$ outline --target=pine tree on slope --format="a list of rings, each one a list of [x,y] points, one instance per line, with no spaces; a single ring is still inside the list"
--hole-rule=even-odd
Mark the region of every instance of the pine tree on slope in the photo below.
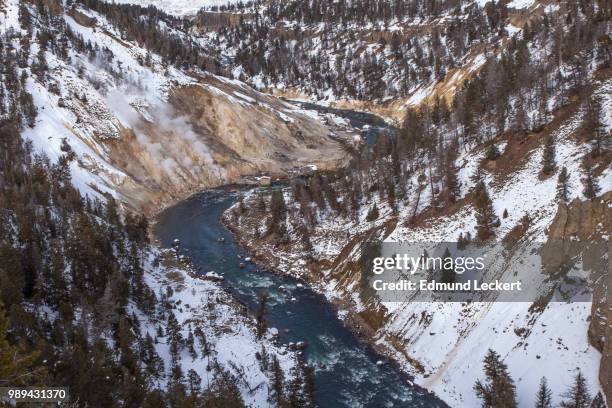
[[[445,185],[447,192],[448,196],[448,200],[453,203],[459,198],[460,194],[460,188],[458,179],[457,175],[458,171],[455,161],[458,155],[458,145],[456,141],[454,141],[449,148],[446,158],[445,169],[444,167],[445,175]]]
[[[547,382],[546,377],[542,377],[539,388],[536,401],[535,408],[552,408],[552,392],[548,386]]]
[[[477,226],[477,236],[479,240],[483,241],[494,235],[493,228],[496,226],[497,220],[493,206],[484,182],[480,181],[476,188],[475,197],[476,216]]]
[[[587,101],[586,111],[583,124],[583,127],[587,134],[588,138],[594,142],[592,152],[595,157],[602,153],[602,150],[606,148],[606,128],[602,120],[602,111],[601,100],[598,96],[592,95]]]
[[[563,167],[558,177],[557,188],[557,198],[564,202],[568,202],[568,184],[569,176],[566,167]]]
[[[606,408],[606,405],[602,394],[599,391],[593,400],[590,406],[590,408]]]
[[[549,175],[553,173],[555,169],[556,165],[555,160],[555,152],[554,139],[550,135],[546,142],[542,158],[542,163],[543,167],[542,170],[544,174]]]
[[[445,283],[454,283],[456,280],[456,275],[455,271],[453,267],[447,267],[446,262],[444,262],[441,273],[441,281]],[[445,260],[449,258],[452,259],[452,258],[451,254],[447,246],[442,257],[444,261]]]
[[[484,360],[484,369],[487,380],[483,384],[479,379],[474,386],[474,389],[478,398],[482,399],[482,407],[489,408],[517,408],[516,400],[515,385],[507,370],[507,366],[503,362],[499,354],[490,348]]]
[[[268,233],[271,234],[275,233],[279,233],[282,231],[281,224],[284,224],[286,217],[286,204],[284,200],[284,196],[282,191],[278,189],[274,189],[271,196],[270,211],[272,216],[270,221]]]
[[[0,301],[0,380],[0,384],[4,385],[19,386],[31,385],[33,381],[44,373],[44,368],[36,368],[35,362],[39,355],[37,351],[29,354],[25,353],[21,349],[10,344],[8,340],[9,322],[5,314],[3,305]]]
[[[587,199],[594,200],[597,196],[600,190],[592,165],[589,161],[584,161],[584,167],[585,175],[582,180],[584,188],[583,193]]]
[[[567,408],[587,408],[590,403],[590,397],[585,378],[579,370],[575,378],[574,383],[567,392],[563,395],[564,399],[561,403],[560,407]]]
[[[280,364],[275,354],[273,357],[271,366],[272,384],[270,391],[269,401],[275,403],[279,407],[283,407],[286,403],[284,389],[284,374],[280,366]]]

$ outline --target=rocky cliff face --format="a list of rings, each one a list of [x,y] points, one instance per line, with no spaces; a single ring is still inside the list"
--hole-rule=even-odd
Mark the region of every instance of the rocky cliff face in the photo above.
[[[610,244],[603,241],[612,228],[612,193],[608,192],[599,199],[592,201],[586,201],[574,200],[569,206],[561,205],[550,228],[550,238],[568,241],[577,239],[584,242],[604,243],[608,250],[607,269],[600,271],[590,277],[594,290],[591,311],[591,318],[588,333],[590,343],[601,352],[601,363],[599,371],[599,381],[606,394],[608,406],[612,403],[612,323],[612,300],[608,291],[612,286],[612,275],[610,271]]]
[[[278,99],[256,93],[238,82],[228,82],[209,76],[201,78],[195,83],[173,87],[169,93],[169,104],[154,108],[148,115],[152,120],[139,119],[125,130],[118,140],[108,142],[110,162],[129,177],[117,188],[130,204],[147,212],[153,212],[164,205],[206,188],[239,181],[242,176],[263,173],[281,175],[300,166],[313,165],[323,169],[332,168],[342,164],[348,155],[342,143],[349,135],[343,130],[330,128],[296,108]]]
[[[325,123],[315,112],[303,110],[278,98],[260,93],[242,83],[201,72],[188,72],[168,65],[136,44],[123,40],[120,33],[101,15],[85,8],[73,8],[69,13],[61,15],[70,29],[98,52],[76,53],[65,60],[50,54],[47,61],[52,74],[47,82],[30,80],[28,86],[39,112],[37,123],[25,133],[36,148],[55,160],[69,149],[74,152],[71,165],[74,182],[83,192],[92,196],[111,194],[131,208],[151,214],[165,206],[206,188],[239,181],[242,176],[269,173],[277,177],[298,166],[312,165],[325,169],[341,165],[348,156],[344,144],[352,138],[346,126]],[[17,16],[17,3],[9,3],[9,14]]]

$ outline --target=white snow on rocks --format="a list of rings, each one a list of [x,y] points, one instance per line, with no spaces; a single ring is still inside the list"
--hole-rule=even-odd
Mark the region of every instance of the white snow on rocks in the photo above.
[[[153,267],[155,257],[174,256],[171,250],[154,250],[145,261],[145,281],[154,291],[158,297],[170,289],[171,296],[167,297],[168,302],[174,305],[172,311],[176,317],[181,328],[182,337],[186,339],[190,328],[194,330],[198,327],[202,329],[212,350],[209,356],[203,357],[197,337],[194,345],[199,357],[193,359],[186,347],[181,350],[179,357],[184,375],[192,368],[202,379],[202,388],[206,389],[209,385],[208,371],[214,360],[238,379],[238,385],[246,405],[258,407],[268,406],[268,391],[271,381],[262,369],[257,355],[261,352],[263,345],[270,356],[275,355],[278,359],[282,369],[288,375],[295,362],[295,355],[273,341],[275,331],[271,328],[263,339],[257,339],[253,318],[240,311],[242,307],[217,283],[196,277],[187,267],[177,266],[164,266],[163,261],[159,267]],[[171,358],[168,344],[162,338],[156,345],[156,350],[164,362],[166,374],[170,374]],[[142,335],[148,333],[154,337],[159,323],[140,314]]]

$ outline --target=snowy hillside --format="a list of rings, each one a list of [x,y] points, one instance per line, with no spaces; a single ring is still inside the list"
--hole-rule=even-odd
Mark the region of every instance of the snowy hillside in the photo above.
[[[276,344],[270,331],[265,339],[257,339],[254,319],[245,314],[240,304],[217,282],[197,278],[195,272],[182,262],[177,259],[179,255],[171,251],[156,251],[150,254],[145,263],[147,285],[162,296],[162,301],[170,304],[179,326],[182,337],[192,345],[183,349],[178,357],[183,371],[187,374],[191,369],[201,377],[202,387],[206,388],[215,374],[204,374],[216,370],[216,364],[238,379],[238,384],[243,400],[249,405],[258,407],[267,405],[271,383],[265,367],[261,364],[261,353],[264,348],[270,359],[277,358],[284,372],[289,373],[296,362],[296,354]],[[159,341],[155,348],[167,368],[167,378],[171,377],[172,358],[169,342]],[[153,335],[157,332],[160,321],[151,320],[147,315],[139,315],[142,335]],[[161,262],[162,268],[152,267],[156,261]]]
[[[346,323],[416,376],[417,382],[438,394],[452,406],[478,406],[479,400],[473,389],[476,380],[484,378],[482,361],[490,348],[500,354],[516,386],[518,407],[533,406],[541,377],[546,377],[553,392],[552,401],[558,404],[580,368],[590,392],[609,391],[607,337],[593,341],[594,326],[606,325],[605,313],[595,324],[592,318],[601,299],[574,303],[551,302],[547,292],[554,281],[546,274],[521,271],[521,249],[495,270],[495,277],[509,282],[519,280],[540,292],[542,301],[525,303],[449,303],[387,302],[363,295],[360,284],[360,243],[378,238],[390,242],[453,242],[481,235],[481,196],[483,189],[491,212],[489,240],[508,242],[540,243],[556,239],[609,239],[612,180],[609,139],[612,126],[612,84],[608,63],[596,56],[605,54],[605,46],[570,63],[568,59],[542,64],[545,55],[560,57],[554,50],[560,35],[526,24],[507,45],[474,58],[474,76],[455,81],[464,71],[447,75],[412,101],[421,109],[408,110],[403,129],[395,140],[379,138],[370,152],[363,151],[347,171],[294,182],[282,197],[253,194],[246,198],[247,215],[228,212],[226,222],[243,235],[243,243],[258,253],[261,260],[280,272],[305,279],[335,303]],[[561,32],[569,29],[553,22],[559,9],[536,2],[514,2],[528,7],[534,21],[545,18]],[[254,218],[260,226],[263,205],[286,211],[252,233]],[[441,91],[453,100],[449,107],[427,99]],[[593,38],[597,44],[609,37],[609,20]],[[588,24],[588,16],[575,9],[573,24]],[[571,72],[578,72],[570,92],[562,84]],[[591,283],[601,285],[600,277],[593,273]],[[529,61],[530,68],[521,68],[518,60]]]
[[[398,212],[394,214],[384,201],[376,201],[381,217],[375,222],[366,222],[367,208],[357,215],[357,220],[323,214],[309,237],[312,247],[311,255],[319,262],[314,265],[308,263],[291,244],[286,250],[270,249],[248,235],[250,220],[242,218],[234,227],[248,236],[244,241],[275,269],[301,278],[311,283],[339,306],[339,316],[358,314],[349,325],[373,325],[374,331],[367,336],[417,377],[418,383],[434,391],[452,406],[475,406],[479,404],[472,388],[476,380],[482,377],[482,361],[488,349],[492,348],[502,355],[516,383],[519,407],[533,406],[540,378],[546,376],[552,389],[557,391],[566,389],[579,367],[585,376],[590,390],[594,393],[599,389],[600,352],[590,345],[588,335],[591,312],[591,303],[549,303],[542,309],[534,309],[531,303],[382,303],[384,319],[379,321],[367,316],[380,310],[380,303],[359,297],[359,277],[352,269],[360,254],[358,237],[383,234],[387,242],[455,242],[459,234],[474,231],[476,225],[473,206],[466,204],[455,209],[447,216],[432,217],[415,225],[402,222],[411,218],[414,210],[413,205],[400,204]],[[510,175],[494,170],[481,174],[491,187],[489,191],[496,214],[508,213],[495,233],[500,239],[511,234],[523,224],[525,215],[529,216],[528,228],[521,233],[531,242],[545,242],[557,210],[556,177],[540,179],[542,147],[530,151],[528,157]],[[557,148],[557,159],[570,173],[569,200],[583,200],[581,160],[588,151],[588,146],[577,143],[573,136],[583,113],[567,119],[553,134]],[[478,163],[482,150],[476,149],[459,157],[462,194],[474,188],[472,163]],[[519,279],[533,287],[546,287],[546,276],[517,276],[511,267],[501,274],[509,281]],[[603,195],[612,191],[612,167],[607,165],[598,181]],[[608,80],[598,88],[609,116],[612,106],[609,91],[612,81]],[[296,246],[302,247],[299,229],[291,225],[289,234],[295,234]],[[428,210],[429,198],[423,193],[420,212]],[[504,260],[510,265],[521,265],[520,252],[516,258]],[[258,196],[254,195],[245,201],[251,206],[257,206]],[[610,234],[603,225],[592,233]],[[290,207],[297,206],[288,193],[285,197]],[[562,394],[556,391],[554,401],[559,402]],[[498,164],[505,159],[503,152]]]
[[[400,5],[385,1],[363,2],[332,1],[312,2],[287,1],[281,0],[240,10],[245,13],[259,13],[264,17],[256,20],[246,17],[238,23],[205,34],[210,41],[220,44],[222,51],[232,63],[232,74],[256,87],[293,98],[311,99],[325,104],[371,111],[400,122],[407,106],[416,106],[425,99],[451,98],[454,90],[478,71],[489,55],[507,46],[530,18],[525,11],[537,16],[546,7],[533,1],[495,2],[426,2],[410,1]]]
[[[344,128],[323,124],[322,118],[272,97],[257,92],[240,82],[198,71],[185,72],[165,63],[162,58],[134,44],[121,39],[122,34],[99,13],[77,7],[59,17],[78,46],[68,49],[65,56],[44,50],[44,62],[49,68],[42,78],[30,77],[26,83],[39,113],[35,126],[24,131],[36,148],[55,160],[62,154],[64,140],[76,154],[70,165],[74,182],[84,194],[109,193],[132,207],[151,212],[203,188],[236,181],[243,175],[267,172],[283,173],[295,166],[315,164],[323,168],[342,162],[346,155],[339,141],[351,139]],[[6,3],[6,14],[0,15],[4,28],[19,30],[19,1],[11,0]],[[40,51],[35,41],[30,48],[33,56]],[[327,151],[326,156],[319,156],[318,151]],[[179,37],[185,34],[175,31]]]

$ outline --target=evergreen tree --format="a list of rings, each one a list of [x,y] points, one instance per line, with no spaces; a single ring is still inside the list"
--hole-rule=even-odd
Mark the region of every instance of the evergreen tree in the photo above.
[[[315,174],[310,181],[310,191],[313,201],[316,203],[320,210],[324,210],[326,206],[325,203],[324,196],[322,190],[322,180],[320,175]]]
[[[208,356],[210,352],[209,346],[204,332],[199,325],[195,330],[194,333],[200,343],[200,347],[202,355],[202,357]]]
[[[189,328],[188,336],[185,343],[186,343],[187,348],[193,360],[197,359],[198,355],[196,351],[194,346],[195,344],[193,332]]]
[[[377,206],[376,203],[375,203],[371,209],[369,211],[366,217],[366,221],[370,222],[373,221],[374,221],[379,218],[379,211]]]
[[[9,326],[9,321],[5,314],[3,305],[0,301],[0,386],[24,386],[35,385],[38,379],[42,377],[45,373],[45,369],[36,363],[40,353],[36,352],[28,353],[19,347],[10,344],[7,338]]]
[[[188,390],[191,395],[196,395],[200,393],[201,391],[201,378],[197,373],[195,370],[191,369],[189,370],[188,370],[186,379],[187,385]]]
[[[461,250],[465,248],[467,245],[466,239],[463,234],[463,232],[460,232],[460,233],[457,240],[457,249]]]
[[[258,338],[262,338],[265,333],[267,329],[267,320],[266,322],[267,306],[269,296],[266,292],[262,292],[259,296],[258,307],[256,313],[256,329]]]
[[[263,195],[261,193],[257,195],[256,206],[256,207],[259,211],[264,212],[266,211],[266,204]]]
[[[520,138],[524,138],[527,134],[528,128],[528,117],[524,107],[522,97],[519,96],[516,103],[514,116],[512,124],[512,129],[515,135]]]
[[[585,378],[582,375],[580,371],[578,371],[573,384],[567,392],[563,394],[563,400],[560,406],[563,408],[588,408],[591,402]]]
[[[598,392],[591,403],[590,408],[606,408],[606,404],[602,394],[600,393],[602,392]]]
[[[306,225],[302,224],[300,225],[299,231],[301,236],[301,240],[305,253],[307,253],[311,252],[313,248],[312,243],[310,239],[310,233]]]
[[[507,370],[507,366],[502,361],[500,355],[490,348],[484,360],[484,369],[486,377],[485,384],[478,379],[474,387],[476,394],[482,401],[482,406],[486,408],[517,408],[515,389],[514,383]]]
[[[215,376],[214,382],[211,385],[204,396],[203,402],[203,406],[207,408],[242,408],[246,407],[237,384],[237,380],[227,371],[219,369]]]
[[[441,281],[445,283],[454,283],[456,280],[456,274],[454,269],[451,264],[446,262],[447,258],[452,260],[452,257],[448,247],[447,247],[442,257],[443,259],[443,264],[442,268]]]
[[[584,172],[584,176],[582,180],[583,186],[584,187],[583,192],[584,195],[587,199],[594,200],[597,196],[599,194],[600,188],[595,175],[594,170],[590,161],[586,160],[583,163]]]
[[[284,407],[286,403],[284,389],[284,374],[281,367],[276,355],[273,356],[271,367],[272,385],[270,392],[270,401],[275,403],[277,407]]]
[[[262,371],[267,372],[270,368],[270,358],[269,353],[268,353],[264,344],[261,345],[261,350],[259,353],[259,358],[260,364]]]
[[[306,402],[305,407],[316,407],[315,397],[316,393],[315,380],[315,373],[314,368],[310,365],[304,364],[303,370],[304,374],[304,395]]]
[[[602,120],[602,110],[600,97],[592,95],[587,99],[586,109],[586,113],[584,117],[583,127],[589,140],[593,141],[593,148],[592,152],[594,156],[600,155],[609,142],[610,135],[606,133],[606,128]]]
[[[177,406],[177,407],[185,405],[187,395],[186,394],[186,388],[184,382],[182,370],[180,364],[176,364],[176,360],[171,368],[171,373],[170,378],[168,382],[168,388],[167,393],[169,401],[171,406]]]
[[[154,341],[149,333],[146,333],[145,339],[141,348],[141,360],[145,365],[146,372],[151,376],[156,379],[161,377],[163,373],[164,368],[164,364],[163,360],[158,354],[155,349]]]
[[[485,183],[481,180],[475,189],[475,203],[477,227],[477,236],[479,240],[484,241],[494,234],[493,229],[498,221],[494,211],[492,202],[489,196]]]
[[[548,386],[546,378],[542,376],[540,383],[537,395],[536,401],[535,408],[552,408],[552,392]]]
[[[569,176],[566,167],[563,167],[560,172],[558,177],[557,188],[557,198],[564,202],[568,202],[568,184]]]
[[[541,84],[539,88],[538,119],[538,125],[541,127],[548,123],[550,114],[548,106],[548,102],[549,96],[547,89],[547,84],[548,80],[545,75]]]
[[[166,332],[167,336],[167,340],[170,346],[170,352],[174,362],[178,361],[178,355],[182,347],[183,342],[183,338],[181,334],[180,327],[177,319],[172,311],[169,311],[167,322],[167,327]]]
[[[458,177],[458,170],[455,162],[457,158],[458,154],[458,143],[455,139],[449,148],[446,158],[444,170],[445,180],[445,186],[447,193],[449,202],[453,203],[459,198],[460,194],[460,189]]]
[[[491,144],[488,148],[485,154],[485,158],[488,160],[495,160],[500,157],[500,153],[498,148],[496,144]]]
[[[275,233],[280,234],[282,231],[281,224],[285,223],[286,215],[286,206],[282,190],[278,189],[273,189],[271,197],[270,210],[271,215],[272,215],[268,231],[269,234],[273,234]]]
[[[553,173],[555,169],[556,165],[555,158],[555,151],[554,140],[552,136],[548,136],[544,149],[542,159],[542,170],[544,174],[549,175]]]
[[[122,364],[134,371],[135,362],[132,347],[134,341],[134,337],[130,323],[128,319],[124,317],[119,319],[119,324],[116,336],[119,349],[121,353],[121,360]]]
[[[287,398],[288,406],[292,408],[313,408],[315,403],[314,398],[314,373],[311,367],[307,365],[303,357],[299,356],[296,356],[296,363],[293,369],[292,378],[288,385],[288,394]]]

